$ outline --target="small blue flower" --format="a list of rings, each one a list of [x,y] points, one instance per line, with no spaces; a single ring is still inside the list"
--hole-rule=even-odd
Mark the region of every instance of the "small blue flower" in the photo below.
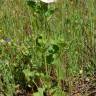
[[[4,38],[4,41],[8,43],[9,42],[11,42],[11,39],[9,38]]]

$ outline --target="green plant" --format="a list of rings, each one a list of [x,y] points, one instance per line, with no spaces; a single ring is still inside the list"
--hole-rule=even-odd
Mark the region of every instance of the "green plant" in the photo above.
[[[94,40],[95,24],[96,20],[95,19],[95,15],[94,0],[90,1],[80,0],[81,1],[75,0],[64,0],[66,1],[61,0],[55,3],[49,4],[44,3],[38,0],[36,2],[33,0],[17,0],[11,1],[13,0],[7,0],[3,1],[1,0],[0,3],[1,8],[0,9],[0,65],[0,74],[2,78],[0,78],[0,85],[1,83],[0,89],[1,93],[7,96],[13,96],[13,92],[16,95],[21,93],[25,96],[30,93],[31,95],[38,96],[48,95],[59,96],[68,96],[72,93],[75,88],[72,84],[80,81],[86,77],[92,77],[96,70],[95,66],[95,55]],[[19,85],[19,88],[16,87]],[[89,80],[91,83],[91,79]]]

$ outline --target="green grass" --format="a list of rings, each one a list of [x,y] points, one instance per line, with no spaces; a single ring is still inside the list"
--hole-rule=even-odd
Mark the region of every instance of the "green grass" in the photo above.
[[[0,94],[6,94],[3,96],[13,96],[13,93],[17,93],[15,91],[15,86],[20,85],[24,90],[29,85],[33,88],[33,87],[37,87],[38,91],[36,95],[34,91],[29,93],[34,93],[35,95],[34,96],[43,96],[43,90],[46,94],[46,89],[49,93],[55,93],[51,96],[69,96],[71,93],[73,89],[72,84],[72,80],[74,80],[75,76],[78,78],[81,76],[81,78],[88,76],[90,76],[88,78],[92,76],[96,70],[95,67],[96,67],[95,63],[96,63],[95,57],[96,59],[95,42],[95,21],[96,23],[95,16],[95,8],[94,4],[95,0],[86,0],[85,2],[81,0],[64,0],[59,1],[55,4],[56,3],[50,4],[48,6],[48,10],[43,9],[47,7],[43,4],[41,4],[37,3],[35,7],[32,5],[28,6],[27,0],[0,0],[0,74],[4,81],[0,80],[2,84],[2,86],[0,86]],[[69,89],[67,90],[68,92],[63,91],[61,85],[61,81],[65,81],[67,83]],[[67,89],[64,87],[66,84],[64,84],[63,88]],[[51,81],[54,80],[54,82]]]

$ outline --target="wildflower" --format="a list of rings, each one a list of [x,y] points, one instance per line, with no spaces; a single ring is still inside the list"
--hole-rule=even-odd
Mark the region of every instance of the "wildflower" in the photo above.
[[[47,3],[53,3],[57,1],[58,0],[41,0],[42,2]]]
[[[6,42],[10,42],[12,40],[10,38],[6,38],[4,39]]]
[[[3,38],[5,39],[0,39],[0,44],[6,45],[5,44],[11,45],[11,39],[9,38]]]
[[[82,74],[83,72],[82,68],[79,73]]]
[[[1,38],[0,43],[4,43],[6,42],[2,39]]]
[[[11,45],[11,39],[9,38],[4,38],[4,41],[9,45]]]

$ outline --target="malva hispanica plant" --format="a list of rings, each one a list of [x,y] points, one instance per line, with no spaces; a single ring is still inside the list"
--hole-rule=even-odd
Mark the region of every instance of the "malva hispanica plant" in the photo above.
[[[27,90],[31,95],[38,96],[47,96],[51,95],[56,96],[68,96],[70,95],[73,88],[71,84],[75,76],[78,78],[79,76],[83,77],[84,76],[92,76],[94,73],[95,67],[95,56],[93,50],[95,50],[94,47],[94,38],[93,32],[95,31],[94,26],[95,28],[95,9],[93,5],[94,1],[70,1],[66,0],[64,1],[62,0],[55,3],[49,4],[42,2],[35,2],[30,0],[28,1],[22,1],[18,0],[14,1],[8,0],[10,1],[5,1],[0,3],[1,8],[0,9],[0,50],[0,84],[3,86],[0,86],[0,95],[13,96],[13,93],[15,96],[19,94],[16,89],[18,83],[20,87],[19,91],[23,90]],[[31,91],[30,93],[28,89],[28,87]]]

